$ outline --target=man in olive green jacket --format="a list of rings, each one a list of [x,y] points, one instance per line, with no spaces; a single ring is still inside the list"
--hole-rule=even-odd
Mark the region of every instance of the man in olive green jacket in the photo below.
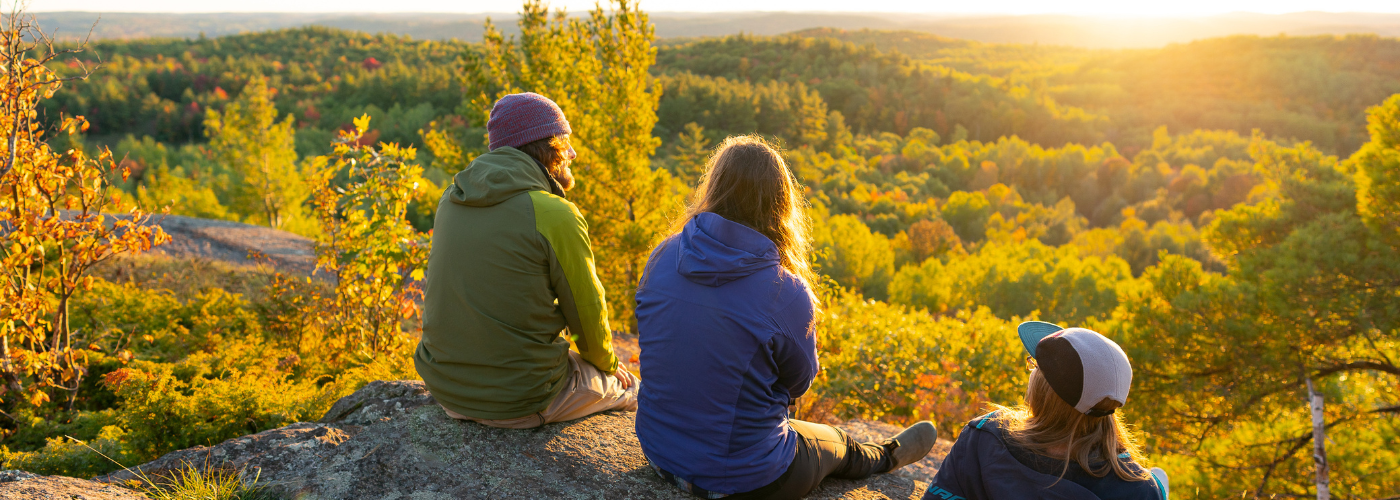
[[[440,201],[436,215],[426,282],[423,337],[415,353],[415,367],[438,403],[453,417],[506,428],[529,428],[612,409],[635,410],[639,381],[625,369],[620,369],[613,353],[604,290],[597,277],[586,222],[576,207],[562,196],[574,183],[568,164],[577,155],[568,142],[569,124],[556,104],[541,95],[526,93],[508,95],[494,105],[488,124],[490,150],[457,174]],[[571,351],[565,328],[579,350]]]

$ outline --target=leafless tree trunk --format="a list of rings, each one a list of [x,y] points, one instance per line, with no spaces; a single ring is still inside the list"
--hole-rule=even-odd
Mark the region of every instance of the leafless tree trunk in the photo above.
[[[1318,500],[1330,500],[1328,468],[1325,450],[1325,428],[1323,395],[1315,390],[1312,379],[1307,377],[1306,382],[1309,395],[1312,423],[1313,427],[1314,453],[1316,476],[1315,480]]]

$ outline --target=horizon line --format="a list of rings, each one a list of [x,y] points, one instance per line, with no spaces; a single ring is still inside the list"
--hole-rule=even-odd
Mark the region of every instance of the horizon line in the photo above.
[[[1269,13],[1249,11],[1234,11],[1218,13],[1150,15],[1110,14],[1092,14],[1061,12],[1019,13],[993,12],[978,13],[960,12],[872,11],[794,10],[737,10],[733,11],[646,11],[647,16],[674,15],[707,16],[745,14],[785,14],[852,15],[913,15],[927,17],[960,18],[995,17],[1063,17],[1097,19],[1136,19],[1151,20],[1196,19],[1246,15],[1253,16],[1279,17],[1312,14],[1337,15],[1380,15],[1400,17],[1400,12],[1354,11],[1333,11],[1313,10],[1279,13]],[[459,11],[411,11],[389,12],[341,11],[207,11],[193,12],[159,11],[53,10],[28,10],[28,14],[169,15],[183,16],[198,15],[338,15],[372,17],[381,16],[430,14],[435,15],[490,16],[515,16],[520,12],[490,11],[471,12]],[[587,13],[592,9],[569,10],[570,13]]]

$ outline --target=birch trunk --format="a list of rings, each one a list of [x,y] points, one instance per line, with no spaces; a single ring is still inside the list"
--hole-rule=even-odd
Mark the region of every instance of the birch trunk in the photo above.
[[[1325,428],[1323,395],[1315,390],[1312,380],[1307,377],[1306,382],[1309,394],[1311,414],[1313,429],[1315,467],[1316,473],[1315,480],[1318,500],[1330,500],[1328,469],[1325,451]]]

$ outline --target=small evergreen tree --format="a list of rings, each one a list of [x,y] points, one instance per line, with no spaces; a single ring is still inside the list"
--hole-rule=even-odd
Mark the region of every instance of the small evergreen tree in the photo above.
[[[1400,248],[1387,241],[1384,227],[1367,226],[1355,178],[1346,171],[1385,168],[1360,154],[1349,169],[1306,143],[1287,148],[1257,136],[1249,149],[1262,182],[1252,195],[1253,201],[1219,213],[1203,235],[1227,266],[1224,276],[1204,271],[1200,263],[1171,254],[1142,274],[1149,287],[1126,296],[1116,316],[1125,321],[1106,327],[1121,332],[1134,365],[1135,402],[1154,451],[1171,460],[1165,467],[1184,471],[1183,488],[1196,488],[1202,497],[1304,495],[1313,486],[1312,425],[1305,382],[1310,378],[1326,396],[1327,448],[1333,494],[1359,498],[1381,497],[1399,487],[1393,453],[1376,453],[1397,437],[1396,415],[1400,413],[1400,392],[1396,391],[1400,354]],[[1384,149],[1386,129],[1377,126],[1370,149]]]
[[[222,112],[210,109],[205,120],[206,130],[214,155],[239,177],[235,180],[230,207],[248,222],[266,225],[307,235],[314,235],[314,223],[306,217],[303,205],[309,195],[298,164],[295,147],[294,118],[289,114],[279,123],[278,113],[272,101],[273,91],[268,87],[266,78],[259,76],[249,82],[238,99],[226,106]]]
[[[672,174],[679,178],[688,186],[695,187],[699,179],[704,173],[710,152],[710,141],[704,136],[704,128],[691,121],[685,125],[683,130],[678,136],[672,160]]]

